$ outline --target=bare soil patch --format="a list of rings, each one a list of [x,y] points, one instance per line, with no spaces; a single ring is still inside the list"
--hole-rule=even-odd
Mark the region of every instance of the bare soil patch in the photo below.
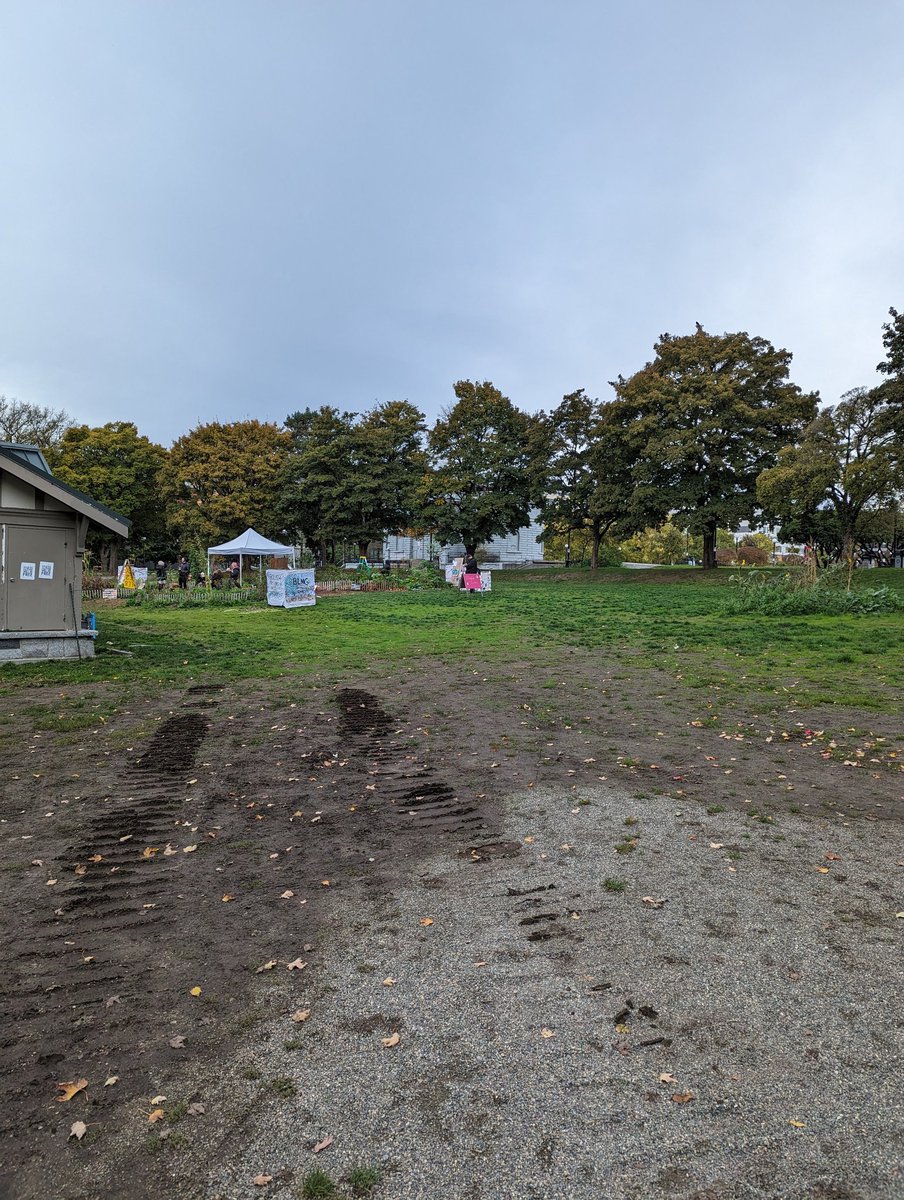
[[[535,789],[567,796],[605,782],[636,797],[669,798],[693,812],[732,812],[781,832],[785,813],[896,834],[904,803],[895,729],[873,715],[834,711],[783,714],[781,722],[679,693],[659,674],[576,651],[519,663],[431,663],[371,670],[366,677],[319,677],[234,686],[198,685],[154,696],[120,694],[114,686],[27,689],[4,701],[1,900],[7,932],[4,945],[0,1193],[21,1199],[46,1195],[49,1176],[60,1200],[95,1197],[208,1196],[213,1165],[240,1146],[252,1125],[294,1093],[261,1066],[256,1036],[272,1022],[317,1002],[335,982],[336,953],[395,939],[394,898],[416,879],[435,892],[435,911],[454,910],[466,885],[459,874],[419,876],[419,865],[442,851],[469,871],[489,873],[521,862],[525,843],[507,825],[506,797]],[[508,883],[520,937],[533,949],[572,939],[580,897],[559,894],[554,879]],[[360,1014],[370,1031],[390,1035],[407,1021],[387,988],[385,1011]],[[628,1017],[651,1039],[667,1038],[657,1018],[631,1006]],[[86,1078],[89,1085],[66,1103],[57,1101],[58,1083]],[[714,916],[714,940],[744,935]],[[227,1093],[219,1085],[226,1062],[238,1075]],[[858,901],[850,910],[867,927],[871,911]],[[76,1120],[88,1125],[81,1142],[68,1135]]]

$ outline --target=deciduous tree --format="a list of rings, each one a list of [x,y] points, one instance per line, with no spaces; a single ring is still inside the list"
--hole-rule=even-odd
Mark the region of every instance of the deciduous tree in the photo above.
[[[424,513],[443,544],[462,542],[468,554],[476,554],[478,545],[496,536],[511,533],[528,524],[531,503],[537,493],[537,477],[531,458],[531,418],[520,410],[489,381],[478,383],[463,379],[454,385],[456,403],[444,412],[429,435],[428,445],[433,471],[422,491]]]
[[[234,537],[251,525],[265,536],[278,539],[282,529],[277,511],[277,492],[291,444],[291,435],[277,425],[252,419],[225,424],[217,422],[197,426],[175,442],[161,471],[161,496],[166,504],[172,528],[182,547],[202,547]]]
[[[888,398],[882,386],[874,389],[857,388],[845,394],[837,405],[824,410],[809,424],[799,444],[782,449],[776,466],[762,472],[757,481],[758,498],[764,509],[783,524],[783,535],[824,545],[835,540],[845,561],[853,565],[856,546],[865,517],[893,499],[903,484],[896,434],[888,421]]]
[[[65,432],[72,424],[72,420],[65,411],[7,398],[0,394],[0,441],[33,444],[43,451],[51,466],[54,467],[54,457]]]
[[[166,451],[139,433],[135,424],[130,422],[112,422],[99,427],[80,425],[70,427],[64,433],[55,457],[54,474],[64,482],[85,492],[130,520],[132,524],[127,545],[129,553],[142,555],[150,542],[156,548],[165,537],[165,518],[158,492],[160,471],[166,459]],[[99,552],[102,571],[115,571],[119,540],[95,530],[89,536],[91,546]]]
[[[628,379],[620,376],[613,386],[617,395],[608,415],[627,445],[634,485],[627,514],[637,529],[658,523],[671,514],[676,523],[704,536],[703,567],[714,567],[717,526],[733,527],[755,514],[757,477],[775,463],[780,448],[794,442],[816,411],[816,398],[789,381],[790,352],[776,349],[766,340],[742,332],[711,336],[698,324],[696,332],[688,336],[663,335],[655,347],[655,359]]]

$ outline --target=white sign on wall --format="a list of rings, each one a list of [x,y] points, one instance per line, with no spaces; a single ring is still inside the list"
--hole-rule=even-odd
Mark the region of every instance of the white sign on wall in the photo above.
[[[39,579],[52,580],[54,576],[54,563],[51,561],[41,561],[39,565]]]
[[[20,580],[34,580],[35,578],[36,564],[33,562],[20,562]]]

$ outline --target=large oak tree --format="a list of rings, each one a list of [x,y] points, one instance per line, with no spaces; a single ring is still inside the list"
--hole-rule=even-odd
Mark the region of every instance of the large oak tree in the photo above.
[[[780,448],[795,441],[815,415],[817,395],[804,393],[789,380],[790,352],[744,332],[710,335],[698,324],[695,334],[680,336],[664,334],[655,345],[655,358],[630,378],[619,377],[613,384],[616,394],[606,416],[632,466],[633,489],[626,514],[636,529],[657,524],[671,514],[676,524],[703,535],[703,567],[715,567],[716,530],[720,526],[734,528],[741,519],[752,519],[757,506],[756,483],[759,474],[775,464]]]

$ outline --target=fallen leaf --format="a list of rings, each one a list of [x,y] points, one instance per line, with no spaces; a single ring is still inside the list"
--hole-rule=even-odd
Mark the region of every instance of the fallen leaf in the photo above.
[[[431,917],[425,917],[420,919],[419,924],[422,926],[430,926],[434,923],[434,919]]]
[[[280,898],[284,899],[293,898],[295,894],[292,890],[286,890],[281,894]]]
[[[171,856],[177,854],[178,850],[171,845],[171,843],[167,843],[165,847],[163,852],[165,856]]]
[[[670,1084],[677,1084],[678,1080],[671,1073],[663,1072],[657,1076],[659,1082]]]
[[[105,1081],[103,1087],[113,1086],[119,1082],[119,1077],[114,1075],[110,1075]]]
[[[73,871],[77,875],[82,876],[87,874],[88,867],[83,864],[77,864]]]
[[[384,1048],[391,1048],[396,1046],[401,1042],[400,1033],[396,1032],[388,1037],[381,1039],[381,1043]]]
[[[165,1111],[161,1108],[156,1108],[148,1115],[148,1123],[156,1123],[165,1117]]]
[[[119,995],[114,995],[107,998],[104,1003],[106,1008],[111,1008],[115,1004],[121,1004],[121,999]]]
[[[82,1121],[75,1121],[72,1125],[70,1131],[69,1138],[75,1137],[79,1141],[83,1138],[87,1131],[87,1125]]]
[[[183,1048],[185,1044],[185,1035],[177,1035],[169,1040],[169,1046],[172,1048]]]
[[[260,973],[272,970],[277,964],[277,960],[269,960],[257,968],[255,973]]]
[[[187,854],[195,852],[199,845],[195,844],[183,847],[183,853]]]
[[[795,1128],[806,1128],[806,1123],[795,1119],[789,1119],[788,1124]]]
[[[713,849],[719,849],[724,848],[724,843],[710,842],[709,847]]]
[[[325,879],[321,881],[321,883],[323,887],[329,887],[330,885],[330,880],[326,879]]]
[[[200,986],[191,988],[189,994],[195,997],[202,995],[202,990]]]
[[[200,1115],[204,1114],[206,1110],[204,1104],[199,1102],[193,1102],[188,1105],[187,1112],[190,1115]]]
[[[394,977],[388,976],[382,981],[384,986],[390,987],[395,985],[396,981]]]
[[[140,857],[144,859],[149,859],[154,857],[159,851],[159,847],[152,847],[148,846],[142,850]]]
[[[164,1095],[158,1095],[150,1099],[150,1103],[153,1105],[157,1105],[161,1104],[166,1101],[167,1097]]]
[[[694,1100],[695,1098],[693,1093],[689,1092],[682,1093],[678,1093],[671,1096],[672,1101],[679,1104],[685,1104]]]
[[[644,896],[642,899],[642,903],[646,904],[651,907],[658,909],[662,907],[666,901],[666,898],[659,898],[651,896]]]
[[[332,1145],[334,1140],[332,1135],[327,1135],[324,1139],[317,1143],[313,1148],[313,1153],[317,1154]]]
[[[260,1174],[253,1177],[252,1182],[256,1186],[261,1187],[265,1186],[271,1182],[273,1178],[273,1176],[269,1174]]]
[[[235,897],[231,894],[224,894],[222,897],[222,902],[228,902],[232,901]]]
[[[820,866],[815,869],[820,873],[829,873],[829,868]]]
[[[311,1014],[311,1009],[300,1009],[291,1015],[292,1022],[301,1023],[307,1020]]]
[[[76,1081],[61,1082],[56,1085],[61,1090],[61,1094],[56,1097],[57,1102],[68,1102],[79,1092],[87,1088],[88,1084],[88,1079],[82,1078]]]
[[[622,1034],[629,1034],[631,1031],[629,1026],[623,1023],[619,1023],[615,1025],[615,1032]]]
[[[555,1037],[555,1031],[545,1027],[540,1030],[540,1036],[545,1039],[549,1039]]]
[[[299,958],[287,963],[287,970],[291,971],[294,970],[300,970],[305,968],[307,964]]]

